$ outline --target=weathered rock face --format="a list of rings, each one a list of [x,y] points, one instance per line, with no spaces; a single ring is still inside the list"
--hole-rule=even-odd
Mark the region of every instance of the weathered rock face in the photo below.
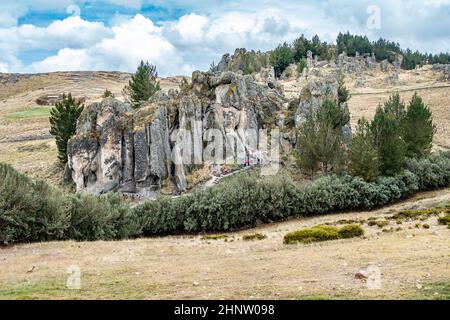
[[[382,72],[389,72],[390,70],[390,65],[387,59],[386,59],[381,62],[380,67]]]
[[[361,55],[357,52],[355,57],[350,57],[344,52],[338,56],[337,61],[338,65],[344,73],[360,73],[364,71],[368,71],[372,70],[376,68],[376,59],[374,54],[370,55],[369,54]]]
[[[223,72],[231,71],[236,73],[251,74],[259,73],[262,69],[270,67],[269,60],[269,53],[256,52],[252,50],[248,51],[244,48],[237,48],[232,56],[228,53],[223,55],[217,66],[211,66],[210,72],[217,74]]]
[[[98,194],[107,192],[133,183],[133,145],[132,122],[132,114],[130,106],[110,98],[100,103],[95,103],[85,108],[78,121],[76,136],[69,141],[68,147],[69,167],[72,171],[72,178],[76,185],[78,191],[86,191]]]
[[[295,127],[300,128],[306,119],[307,113],[311,110],[316,111],[319,107],[327,98],[338,103],[338,94],[340,70],[339,68],[331,68],[327,70],[327,72],[319,68],[313,68],[309,71],[300,95],[299,104],[295,114]],[[351,126],[349,121],[343,128],[343,135],[346,142],[349,143],[351,139]]]
[[[332,70],[325,75],[320,69],[312,68],[308,74],[306,82],[305,82],[300,95],[300,102],[295,117],[295,123],[297,128],[304,122],[307,113],[311,108],[314,112],[322,104],[325,98],[328,98],[337,101],[339,83],[338,85],[339,73],[339,69]]]
[[[225,72],[215,75],[210,73],[194,72],[192,76],[192,88],[183,92],[168,91],[168,93],[158,92],[147,104],[134,113],[128,104],[109,98],[86,107],[78,121],[76,135],[68,142],[68,162],[77,191],[84,191],[99,194],[114,190],[125,192],[136,192],[145,196],[149,196],[162,187],[172,183],[180,193],[187,188],[186,176],[193,170],[211,161],[208,150],[204,150],[204,141],[210,139],[221,139],[222,150],[216,150],[210,154],[216,155],[222,151],[228,159],[236,160],[243,155],[236,146],[242,144],[244,153],[258,148],[258,141],[250,141],[246,132],[274,126],[279,122],[288,103],[276,85],[272,89],[268,83],[257,82],[252,75],[244,76],[231,72]]]
[[[433,71],[442,72],[442,75],[441,80],[446,81],[450,81],[450,64],[435,64],[431,67]]]

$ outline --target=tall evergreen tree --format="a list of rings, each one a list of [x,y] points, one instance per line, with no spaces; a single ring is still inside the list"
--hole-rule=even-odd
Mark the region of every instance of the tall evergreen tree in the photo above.
[[[124,97],[130,102],[132,107],[135,109],[139,108],[142,104],[149,100],[156,92],[160,90],[160,86],[157,80],[158,74],[156,70],[156,66],[152,65],[147,62],[145,64],[142,60],[138,67],[136,73],[132,75],[128,85],[124,88],[123,93]]]
[[[405,105],[401,99],[399,93],[394,93],[396,94],[391,95],[388,100],[384,104],[384,110],[391,115],[393,119],[395,119],[396,122],[399,127],[402,127],[406,114],[406,109]]]
[[[408,106],[405,116],[403,127],[403,134],[407,149],[408,156],[413,157],[422,157],[428,155],[431,151],[434,134],[437,131],[432,119],[432,113],[428,106],[426,106],[420,96],[415,93]]]
[[[379,165],[380,167],[378,152],[374,142],[373,134],[371,132],[369,123],[364,117],[358,121],[358,125],[356,133],[353,138],[351,146],[348,153],[349,157],[349,168],[352,175],[361,177],[368,182],[373,182],[379,175]]]
[[[341,167],[344,160],[344,148],[342,128],[348,121],[348,115],[343,107],[339,106],[331,100],[327,99],[315,110],[309,109],[305,121],[299,129],[298,142],[299,165],[306,171],[310,171],[312,177],[318,166],[321,165],[322,171],[327,176],[330,172],[330,168]]]
[[[310,48],[311,46],[309,40],[305,38],[303,34],[293,42],[293,58],[295,62],[300,62],[302,58],[306,58],[307,54],[307,52]]]
[[[311,109],[307,112],[305,120],[300,129],[298,133],[297,142],[297,162],[302,170],[309,173],[312,180],[314,175],[317,170],[319,165],[319,161],[317,153],[316,146],[317,128],[315,115],[314,111]]]
[[[343,73],[342,72],[339,74],[338,85],[338,101],[339,105],[340,105],[347,102],[350,98],[350,93],[348,89],[347,89],[345,85],[345,81]]]
[[[374,118],[371,124],[371,129],[380,159],[381,165],[380,167],[382,174],[390,176],[402,171],[406,155],[406,146],[402,136],[402,123],[404,118],[402,108],[402,104],[398,96],[394,95],[385,103],[384,107],[379,106],[377,110]]]
[[[66,96],[64,93],[62,101],[55,104],[55,107],[50,110],[50,121],[51,127],[50,132],[55,138],[58,151],[58,159],[63,164],[67,163],[67,144],[69,139],[75,134],[77,121],[84,107],[80,102],[75,100],[70,93]]]
[[[317,128],[316,147],[318,158],[322,165],[322,170],[325,175],[328,175],[330,166],[341,166],[343,161],[344,151],[344,144],[342,128],[348,121],[348,115],[343,107],[339,106],[333,100],[326,99],[318,109],[316,112]]]

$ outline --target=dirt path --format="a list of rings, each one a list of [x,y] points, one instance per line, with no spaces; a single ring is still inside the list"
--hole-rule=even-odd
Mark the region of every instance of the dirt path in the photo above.
[[[351,91],[351,96],[366,95],[389,94],[390,94],[398,92],[411,92],[427,90],[441,89],[446,88],[450,88],[450,85],[442,84],[439,85],[417,86],[413,86],[405,88],[397,88],[386,90],[382,90],[360,91]]]
[[[105,298],[186,299],[289,298],[302,298],[314,296],[364,298],[408,298],[412,294],[417,294],[419,287],[425,289],[428,284],[450,280],[450,229],[437,225],[435,217],[427,222],[432,228],[427,229],[411,227],[415,222],[401,225],[403,231],[384,233],[376,227],[363,226],[367,233],[364,238],[334,241],[305,245],[283,245],[282,240],[284,233],[303,227],[343,219],[366,218],[391,214],[401,209],[415,207],[431,207],[450,202],[450,189],[433,192],[423,193],[410,200],[371,212],[345,213],[302,219],[262,226],[255,229],[231,234],[227,240],[201,240],[200,236],[180,236],[113,242],[58,242],[22,245],[0,250],[0,298]],[[355,279],[355,273],[370,265],[378,267],[381,272],[381,290],[368,290],[365,281]],[[73,265],[79,267],[81,272],[81,290],[70,290],[66,288],[67,268]],[[262,241],[248,242],[242,240],[242,234],[259,232],[268,236]]]

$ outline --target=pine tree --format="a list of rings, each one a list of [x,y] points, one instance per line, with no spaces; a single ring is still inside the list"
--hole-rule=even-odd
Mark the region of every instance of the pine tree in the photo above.
[[[340,165],[343,161],[344,152],[343,149],[343,135],[342,128],[348,121],[346,113],[344,109],[331,100],[326,99],[318,109],[316,112],[317,125],[316,148],[318,158],[322,165],[322,170],[325,175],[328,175],[330,166]]]
[[[311,172],[312,177],[320,164],[322,168],[322,172],[327,176],[330,172],[330,167],[336,168],[341,167],[344,162],[344,148],[342,127],[348,122],[348,115],[343,107],[338,106],[335,102],[326,99],[319,107],[316,111],[310,109],[307,114],[305,121],[299,129],[298,140],[298,162],[302,169]]]
[[[110,97],[114,97],[114,95],[110,90],[106,89],[103,94],[102,97],[104,99]]]
[[[63,164],[67,163],[67,144],[69,139],[75,134],[77,121],[84,107],[80,102],[75,100],[70,93],[66,97],[65,93],[61,102],[56,103],[54,108],[51,109],[50,114],[50,121],[51,127],[50,134],[55,136],[58,153],[58,159]]]
[[[399,93],[394,93],[396,94],[391,95],[388,100],[384,104],[384,110],[391,115],[396,122],[399,127],[402,127],[406,114],[406,109],[405,105],[401,99]]]
[[[160,86],[157,80],[158,75],[156,70],[156,66],[152,65],[147,62],[145,64],[142,60],[134,75],[132,75],[128,85],[124,88],[123,93],[124,97],[130,102],[132,107],[135,109],[139,108],[142,104],[149,100],[156,92],[160,90]]]
[[[347,102],[350,98],[350,93],[348,89],[346,88],[344,78],[343,72],[339,74],[338,85],[338,101],[339,105],[340,105]]]
[[[295,62],[299,62],[307,56],[307,52],[310,46],[308,38],[307,40],[303,34],[293,42],[293,58]]]
[[[403,134],[407,149],[408,156],[413,157],[422,157],[430,154],[434,135],[436,128],[432,120],[432,111],[425,105],[420,96],[415,93],[407,108],[403,126]]]
[[[381,173],[385,175],[391,176],[400,172],[403,168],[406,155],[406,147],[402,135],[402,129],[399,124],[400,120],[396,117],[394,113],[389,110],[389,104],[387,103],[384,108],[378,106],[374,119],[371,124],[371,130],[374,137],[374,141],[378,151],[380,162]]]
[[[307,62],[305,58],[301,58],[299,62],[298,63],[297,68],[298,76],[300,77],[302,74],[304,69],[307,68]]]
[[[380,167],[378,152],[375,145],[369,122],[364,117],[358,121],[358,125],[356,133],[353,138],[351,146],[349,150],[349,168],[352,175],[361,177],[368,182],[373,182],[379,175],[379,165]]]
[[[297,154],[297,162],[301,169],[308,173],[313,180],[314,175],[318,168],[319,164],[317,153],[315,140],[317,135],[316,128],[316,120],[314,112],[311,108],[306,115],[305,121],[302,125],[298,133]]]
[[[274,49],[270,56],[270,62],[274,69],[276,77],[280,77],[284,70],[289,66],[292,61],[292,50],[288,44],[284,43],[283,45],[279,45],[275,50]]]

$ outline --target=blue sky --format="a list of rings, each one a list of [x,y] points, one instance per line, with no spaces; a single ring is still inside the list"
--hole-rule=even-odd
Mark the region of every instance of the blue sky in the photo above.
[[[232,52],[238,47],[259,50],[269,50],[284,41],[290,41],[303,33],[309,37],[315,34],[328,41],[334,41],[338,32],[349,32],[368,35],[373,40],[381,36],[399,43],[404,47],[435,53],[450,51],[450,0],[320,0],[316,1],[290,0],[277,1],[273,0],[254,1],[250,0],[206,0],[202,1],[182,0],[1,0],[0,5],[0,72],[42,72],[72,70],[110,70],[133,71],[141,58],[156,64],[161,76],[188,74],[197,69],[206,70],[212,61],[218,61],[223,53]]]

